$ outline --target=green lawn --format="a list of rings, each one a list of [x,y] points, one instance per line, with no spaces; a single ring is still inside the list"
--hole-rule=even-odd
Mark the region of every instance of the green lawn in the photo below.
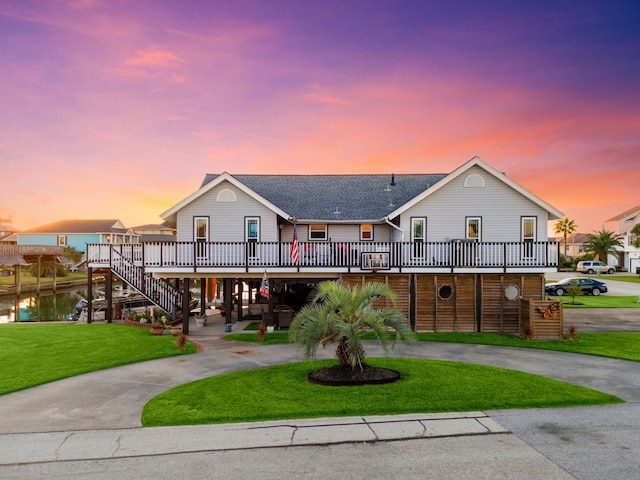
[[[640,361],[640,333],[632,332],[613,332],[579,333],[576,341],[564,340],[547,340],[541,341],[527,340],[509,335],[482,333],[432,333],[418,333],[411,335],[417,340],[423,342],[437,342],[478,344],[526,348],[533,348],[573,353],[594,355],[634,361]],[[265,335],[264,345],[289,343],[288,333],[274,332]],[[243,333],[241,334],[230,334],[223,337],[228,341],[236,341],[250,343],[258,343],[258,334]],[[373,340],[373,335],[363,335],[367,337]]]
[[[638,296],[609,296],[606,294],[598,296],[586,295],[576,296],[575,299],[576,304],[572,304],[574,298],[569,295],[559,296],[550,296],[550,297],[563,302],[563,307],[568,309],[571,308],[640,308],[640,303],[638,303]]]
[[[606,282],[608,280],[614,281],[618,281],[630,283],[640,283],[640,275],[631,275],[617,276],[619,275],[613,276],[603,275],[599,276],[595,275],[585,275],[588,277],[602,280]]]
[[[89,372],[137,362],[195,352],[197,348],[188,342],[185,353],[176,346],[176,337],[168,336],[151,336],[148,329],[104,324],[6,324],[0,326],[0,363],[2,367],[0,378],[0,395],[65,378]]]
[[[143,409],[142,422],[144,426],[183,425],[260,421],[284,419],[376,415],[393,415],[409,413],[481,411],[495,409],[530,408],[554,408],[571,406],[622,403],[617,397],[560,381],[507,369],[455,362],[387,358],[383,359],[366,359],[369,364],[396,370],[404,376],[403,380],[392,384],[351,387],[331,387],[311,384],[305,381],[308,373],[323,366],[333,365],[336,361],[324,361],[297,363],[241,371],[212,377],[176,387],[152,399]]]

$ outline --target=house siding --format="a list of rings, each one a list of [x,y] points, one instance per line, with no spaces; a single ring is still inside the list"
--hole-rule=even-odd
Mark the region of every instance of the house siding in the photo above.
[[[544,209],[476,165],[464,175],[457,178],[402,214],[400,226],[409,236],[411,229],[411,217],[427,217],[427,241],[434,242],[466,238],[466,217],[482,217],[481,240],[487,242],[497,241],[510,242],[521,241],[521,220],[523,216],[537,217],[537,241],[547,241],[548,214]],[[465,179],[471,174],[479,175],[484,181],[484,187],[464,187]]]
[[[223,182],[180,210],[177,216],[177,240],[190,242],[194,240],[193,223],[194,217],[209,217],[209,241],[214,242],[232,242],[245,241],[245,217],[260,217],[260,242],[275,242],[280,240],[278,236],[277,216],[274,212],[230,183]],[[218,201],[218,194],[224,190],[231,190],[235,195],[236,201],[223,202]]]
[[[58,246],[58,236],[63,235],[67,237],[67,246],[73,247],[78,251],[84,253],[86,250],[86,244],[100,242],[100,235],[96,234],[67,234],[63,233],[49,234],[21,234],[18,234],[17,245],[35,245]]]
[[[360,224],[327,224],[327,240],[334,242],[360,242]],[[394,237],[390,226],[381,224],[373,224],[373,238],[372,242],[387,242],[394,241]],[[299,241],[304,242],[309,241],[309,226],[306,224],[297,224],[296,228]],[[293,236],[293,226],[288,224],[283,224],[281,232],[282,237],[280,241],[290,241]]]

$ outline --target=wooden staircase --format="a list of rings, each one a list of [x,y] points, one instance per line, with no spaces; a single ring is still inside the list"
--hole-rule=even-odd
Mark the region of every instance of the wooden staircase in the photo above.
[[[145,272],[143,268],[135,264],[133,260],[125,256],[123,251],[115,247],[111,247],[111,270],[125,282],[140,292],[147,299],[170,314],[175,320],[177,311],[182,308],[183,302],[183,292],[182,292],[163,279],[154,278],[151,274]]]

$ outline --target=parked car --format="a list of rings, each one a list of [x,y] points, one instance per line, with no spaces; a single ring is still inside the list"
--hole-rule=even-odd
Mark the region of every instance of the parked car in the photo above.
[[[583,295],[591,294],[597,296],[608,291],[607,287],[605,283],[591,278],[577,277],[570,277],[572,278],[567,278],[555,283],[550,283],[545,285],[545,294],[552,295],[562,296],[568,293],[568,288],[572,286],[580,286]]]
[[[577,272],[582,273],[593,274],[598,272],[603,273],[613,274],[615,271],[615,267],[607,265],[602,262],[598,261],[580,261],[577,265]]]

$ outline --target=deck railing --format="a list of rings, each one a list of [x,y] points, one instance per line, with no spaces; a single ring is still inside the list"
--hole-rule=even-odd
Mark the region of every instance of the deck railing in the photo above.
[[[20,245],[0,242],[0,254],[11,255],[64,255],[64,247],[60,246],[30,245]]]
[[[254,268],[285,269],[297,268],[306,270],[329,268],[358,269],[363,266],[363,255],[382,253],[386,262],[384,268],[394,269],[475,268],[552,268],[558,267],[559,251],[559,242],[486,242],[453,241],[449,242],[299,242],[299,264],[290,255],[292,242],[152,242],[116,245],[102,244],[87,244],[87,263],[110,265],[113,260],[112,248],[122,257],[138,266],[159,269],[189,268],[196,270],[203,268],[250,269]]]

